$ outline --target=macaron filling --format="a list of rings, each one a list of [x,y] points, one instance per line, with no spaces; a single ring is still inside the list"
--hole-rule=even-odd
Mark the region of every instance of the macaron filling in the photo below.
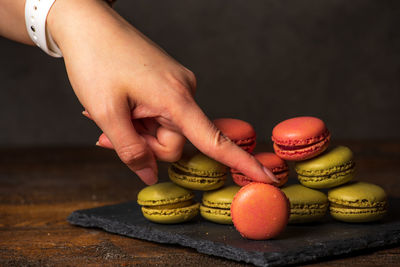
[[[303,204],[295,204],[291,203],[290,207],[290,211],[291,215],[295,214],[296,215],[308,215],[315,214],[315,215],[319,214],[323,215],[325,214],[328,207],[328,203],[323,203]]]
[[[197,171],[189,172],[185,171],[173,164],[172,166],[171,164],[169,171],[173,173],[174,173],[174,178],[176,179],[180,179],[199,183],[203,183],[207,184],[209,183],[213,183],[217,180],[221,180],[219,179],[225,180],[226,178],[226,173],[211,172],[207,173],[203,172],[195,172]]]
[[[162,205],[148,206],[142,206],[148,209],[173,209],[185,207],[190,206],[195,202],[191,199],[186,201],[181,202],[171,203]]]
[[[387,210],[387,203],[385,202],[380,202],[379,205],[371,206],[367,207],[367,206],[362,207],[358,207],[346,205],[339,204],[331,202],[330,207],[331,211],[333,209],[339,212],[342,210],[346,209],[346,210],[355,212],[356,213],[361,213],[365,212],[376,211],[377,212],[382,211],[382,212]]]
[[[198,203],[193,202],[189,205],[181,207],[169,208],[163,208],[159,206],[159,208],[158,208],[151,206],[142,206],[142,210],[143,214],[146,218],[150,220],[155,221],[152,217],[153,216],[165,216],[178,217],[185,216],[184,219],[180,219],[180,217],[177,221],[173,221],[173,218],[166,218],[166,220],[170,220],[172,221],[166,223],[173,223],[182,222],[190,219],[196,216],[198,213],[199,208],[200,204]],[[163,222],[158,220],[155,222]]]
[[[330,212],[332,216],[336,219],[343,221],[350,222],[366,222],[379,220],[385,216],[387,212],[387,204],[385,203],[379,206],[369,207],[358,207],[342,205],[331,202],[330,207]]]
[[[242,173],[234,169],[231,169],[232,174],[234,177],[235,182],[236,182],[241,185],[244,185],[254,181],[250,178],[246,176]],[[289,173],[289,169],[287,165],[286,166],[274,168],[271,170],[274,175],[278,180],[282,180],[287,178]]]
[[[206,215],[207,213],[211,215],[224,216],[224,217],[227,216],[230,218],[231,216],[230,207],[226,209],[227,208],[222,208],[207,206],[203,204],[204,205],[200,205],[200,209],[202,216]]]
[[[302,154],[309,153],[320,150],[320,152],[323,152],[325,146],[326,149],[330,141],[330,137],[329,135],[324,139],[315,143],[306,144],[298,145],[285,145],[279,144],[275,142],[274,145],[276,149],[277,147],[277,153],[280,154],[278,153],[289,155]]]
[[[328,179],[341,179],[344,177],[349,176],[351,179],[351,175],[355,172],[355,163],[354,161],[350,161],[346,163],[345,164],[327,169],[319,170],[313,170],[311,171],[296,169],[296,171],[298,174],[298,178],[302,181],[306,182],[310,181],[315,182],[320,181],[324,181]]]
[[[213,178],[219,178],[227,175],[226,174],[225,172],[220,172],[209,170],[205,171],[192,168],[189,168],[179,163],[179,161],[174,163],[171,166],[171,170],[178,174],[194,176],[200,177]]]
[[[232,141],[243,149],[249,152],[252,152],[254,149],[256,145],[256,141],[255,137],[253,137],[251,138],[239,140],[232,140]]]

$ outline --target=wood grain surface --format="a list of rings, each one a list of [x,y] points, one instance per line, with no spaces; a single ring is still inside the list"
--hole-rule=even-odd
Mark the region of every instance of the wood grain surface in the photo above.
[[[73,147],[56,147],[52,148],[0,148],[0,266],[79,266],[83,265],[100,266],[246,266],[246,264],[201,254],[192,249],[171,245],[158,244],[111,234],[95,229],[89,229],[72,226],[66,222],[66,217],[75,210],[134,200],[138,191],[144,186],[132,172],[122,164],[112,151],[95,148]],[[400,197],[399,183],[400,173],[400,141],[343,141],[337,142],[348,146],[354,151],[356,158],[358,180],[373,182],[383,187],[391,197]],[[400,266],[400,245],[379,250],[365,251],[343,257],[329,258],[322,262],[312,263],[306,266]],[[166,164],[160,164],[160,179],[166,179]],[[258,151],[271,151],[271,144],[262,144],[258,146]],[[292,173],[291,180],[295,177]]]

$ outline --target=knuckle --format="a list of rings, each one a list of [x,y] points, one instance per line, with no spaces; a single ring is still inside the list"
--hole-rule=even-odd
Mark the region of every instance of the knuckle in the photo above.
[[[186,68],[187,74],[187,79],[189,84],[191,88],[192,93],[194,94],[196,90],[197,84],[197,80],[195,75],[191,70],[187,69]]]
[[[211,134],[210,141],[211,139],[211,144],[209,147],[209,152],[213,151],[217,153],[225,151],[226,148],[232,145],[232,141],[227,137],[218,129],[214,126]]]
[[[134,144],[130,145],[124,146],[118,149],[118,156],[120,157],[121,161],[127,165],[134,165],[142,162],[146,160],[147,156],[147,151],[145,147],[143,145],[139,144]]]

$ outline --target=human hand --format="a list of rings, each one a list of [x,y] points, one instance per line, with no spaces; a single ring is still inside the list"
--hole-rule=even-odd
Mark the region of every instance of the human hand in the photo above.
[[[156,159],[173,162],[179,159],[186,137],[202,152],[226,165],[230,166],[259,181],[271,183],[275,178],[269,170],[262,167],[255,158],[238,147],[225,137],[221,133],[210,121],[195,102],[193,97],[197,82],[193,73],[178,63],[160,48],[117,14],[103,2],[98,0],[57,0],[48,17],[48,27],[54,39],[62,51],[71,84],[78,98],[96,124],[100,127],[122,161],[148,185],[157,182],[157,170]]]

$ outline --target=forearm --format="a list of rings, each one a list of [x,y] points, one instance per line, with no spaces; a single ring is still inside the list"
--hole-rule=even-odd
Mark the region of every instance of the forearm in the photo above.
[[[25,0],[0,0],[0,36],[1,36],[23,43],[33,45],[32,41],[28,35],[25,25],[25,11],[24,13]]]

